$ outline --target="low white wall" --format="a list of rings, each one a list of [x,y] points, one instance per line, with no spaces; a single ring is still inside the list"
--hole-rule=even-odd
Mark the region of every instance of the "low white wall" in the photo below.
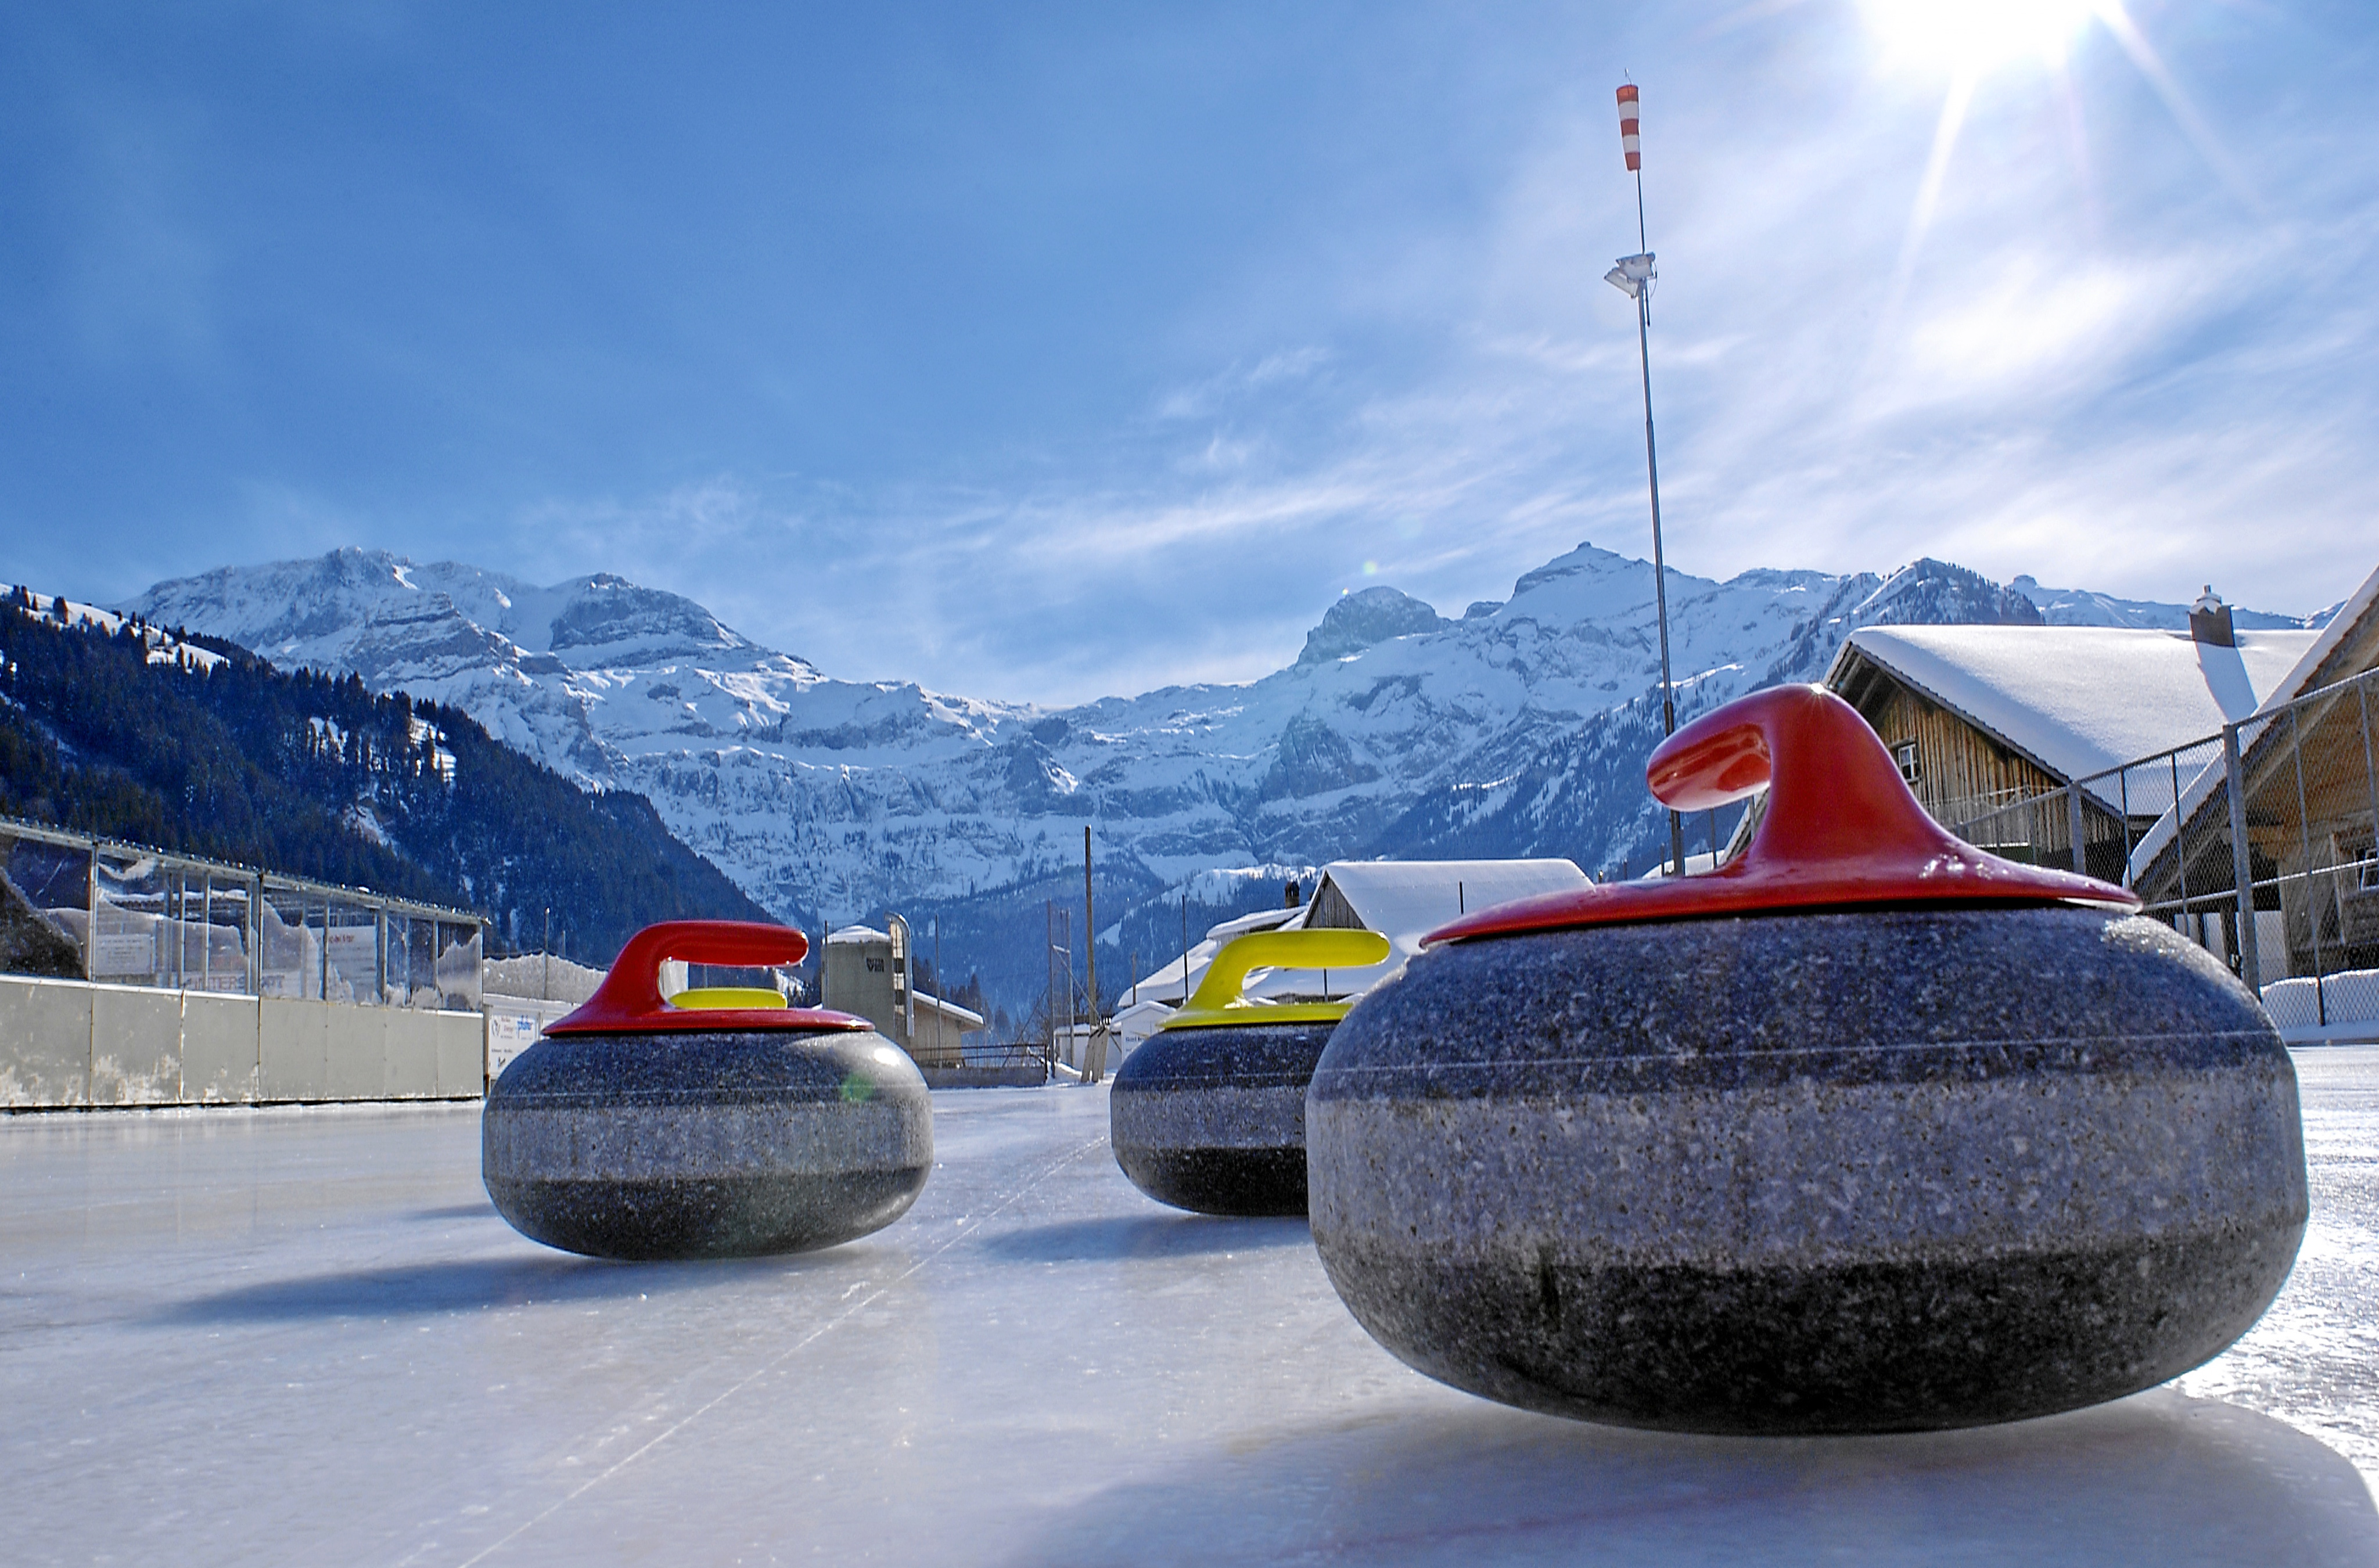
[[[486,1084],[486,1020],[478,1012],[437,1012],[0,975],[0,1108],[479,1098]]]
[[[2262,990],[2263,1003],[2285,1039],[2293,1043],[2365,1042],[2379,1041],[2379,971],[2361,970],[2337,972],[2322,978],[2298,977],[2276,982]]]

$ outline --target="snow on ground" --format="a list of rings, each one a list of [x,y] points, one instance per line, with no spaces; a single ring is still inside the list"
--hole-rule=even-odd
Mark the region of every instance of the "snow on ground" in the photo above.
[[[2088,1412],[1973,1432],[1853,1440],[1721,1440],[1626,1432],[1510,1411],[1409,1372],[1364,1336],[1328,1288],[1301,1222],[1200,1219],[1141,1200],[1112,1166],[1103,1089],[953,1092],[936,1095],[937,1169],[915,1211],[876,1236],[806,1257],[703,1265],[623,1265],[570,1258],[524,1241],[492,1214],[478,1186],[475,1106],[22,1116],[0,1124],[0,1477],[10,1562],[600,1564],[618,1562],[1168,1563],[2368,1563],[2379,1559],[2379,1383],[2366,1305],[2379,1285],[2379,1050],[2301,1053],[2316,1215],[2301,1262],[2276,1307],[2234,1350],[2173,1386]]]

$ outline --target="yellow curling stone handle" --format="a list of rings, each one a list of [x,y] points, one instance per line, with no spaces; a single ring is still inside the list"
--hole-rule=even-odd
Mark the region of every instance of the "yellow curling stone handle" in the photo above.
[[[719,1009],[784,1008],[790,1005],[781,992],[757,987],[705,987],[686,990],[666,998],[668,1005],[680,1009]]]
[[[1349,1010],[1353,1000],[1274,1005],[1252,1002],[1240,995],[1248,974],[1257,968],[1306,970],[1357,969],[1372,966],[1390,957],[1391,946],[1385,935],[1367,930],[1325,929],[1261,932],[1238,937],[1220,948],[1190,1002],[1161,1026],[1165,1030],[1258,1023],[1336,1022]]]

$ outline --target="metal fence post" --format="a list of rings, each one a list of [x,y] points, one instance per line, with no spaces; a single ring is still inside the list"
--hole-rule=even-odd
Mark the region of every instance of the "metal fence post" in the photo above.
[[[2072,865],[2076,874],[2088,875],[2088,868],[2084,849],[2084,820],[2079,781],[2073,780],[2067,786],[2069,827]]]
[[[2251,849],[2248,836],[2241,747],[2238,724],[2227,724],[2222,731],[2238,911],[2238,951],[2240,979],[2260,995],[2262,988],[2260,957],[2256,927]]]
[[[101,841],[94,836],[89,843],[89,861],[86,938],[84,946],[84,978],[87,983],[97,979],[96,964],[99,943],[99,927],[101,862]]]
[[[2303,880],[2303,892],[2313,976],[2316,987],[2316,1020],[2321,1026],[2327,1027],[2325,976],[2319,929],[2319,911],[2314,907],[2313,871],[2310,844],[2309,812],[2303,772],[2301,706],[2291,705],[2288,710],[2290,723],[2290,751],[2294,765]],[[2293,950],[2289,965],[2293,971]]]

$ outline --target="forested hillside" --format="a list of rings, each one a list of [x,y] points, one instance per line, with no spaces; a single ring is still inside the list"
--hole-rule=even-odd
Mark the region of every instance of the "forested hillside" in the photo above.
[[[159,633],[138,623],[75,624],[20,592],[0,602],[0,812],[68,828],[476,911],[490,917],[494,949],[537,946],[547,909],[573,955],[605,964],[632,931],[655,920],[698,917],[764,920],[769,917],[709,862],[670,836],[643,795],[587,791],[491,738],[465,714],[434,704],[370,693],[357,678],[281,671],[228,644]]]

